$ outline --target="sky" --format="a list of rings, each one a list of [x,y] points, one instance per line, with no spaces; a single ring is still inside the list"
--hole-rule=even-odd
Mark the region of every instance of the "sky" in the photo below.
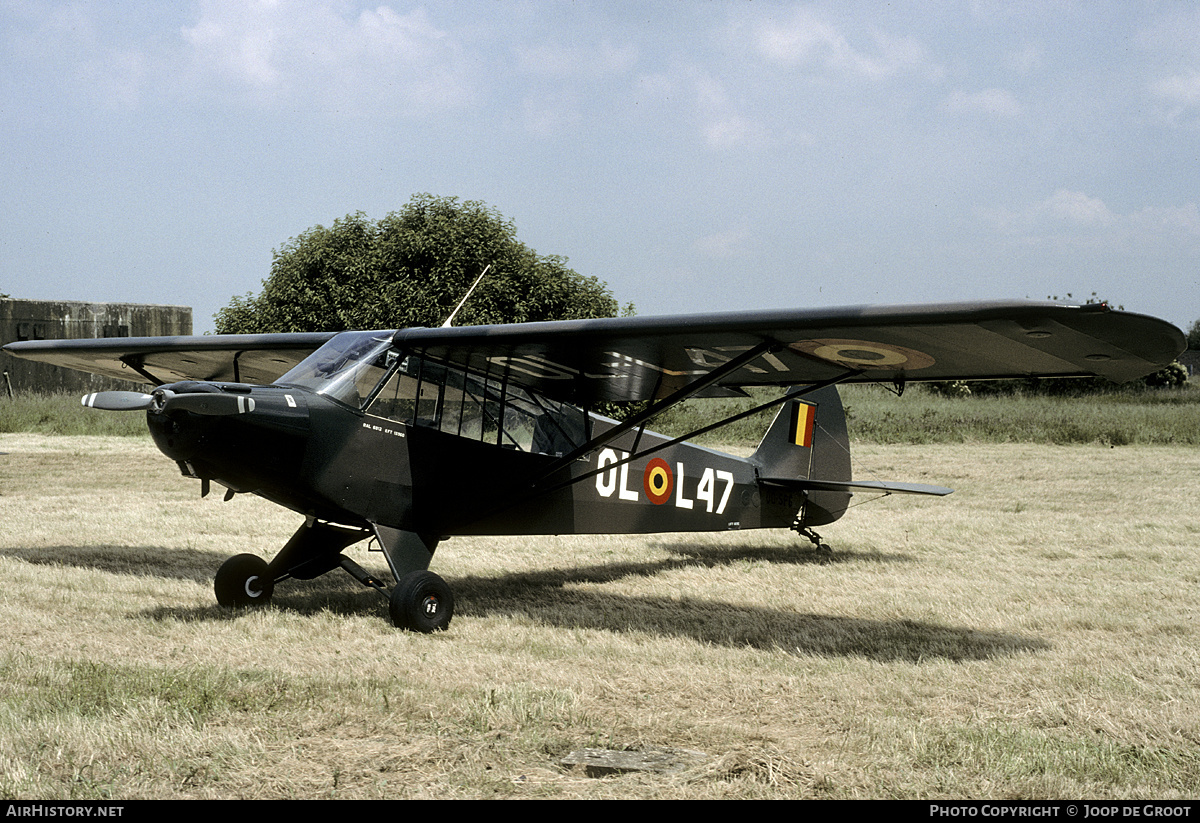
[[[473,2],[222,0],[179,2],[0,0],[0,292],[27,299],[135,302],[193,306],[196,333],[212,330],[212,315],[235,296],[260,291],[276,250],[307,229],[356,212],[380,219],[420,192],[483,202],[516,224],[519,239],[539,253],[565,256],[574,270],[600,279],[641,315],[995,299],[1098,298],[1188,327],[1200,313],[1200,5],[1181,2],[772,2],[496,0]]]

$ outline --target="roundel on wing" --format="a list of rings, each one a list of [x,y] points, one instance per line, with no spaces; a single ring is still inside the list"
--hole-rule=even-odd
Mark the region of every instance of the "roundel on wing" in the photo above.
[[[661,505],[669,499],[673,486],[673,476],[668,463],[660,458],[653,458],[647,465],[644,472],[643,484],[646,495],[655,505]]]
[[[935,359],[926,353],[902,346],[862,340],[846,339],[814,339],[799,341],[790,345],[791,349],[843,366],[868,370],[907,371],[923,369],[934,365]]]

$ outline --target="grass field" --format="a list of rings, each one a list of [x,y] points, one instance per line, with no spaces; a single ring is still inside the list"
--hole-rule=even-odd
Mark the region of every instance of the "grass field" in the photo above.
[[[1130,390],[1076,397],[1002,396],[954,399],[936,396],[918,384],[899,398],[878,385],[849,385],[841,388],[852,442],[899,443],[1037,442],[1063,445],[1072,443],[1187,445],[1200,446],[1200,387],[1171,390],[1142,391]],[[0,433],[146,436],[145,417],[140,413],[102,413],[82,407],[76,395],[27,396],[0,399]],[[650,427],[676,437],[778,395],[778,391],[755,391],[755,400],[693,400],[673,408],[652,423]],[[769,425],[774,409],[699,437],[700,444],[753,448]]]
[[[1127,390],[1092,395],[1053,397],[1017,394],[985,397],[949,398],[937,396],[918,384],[899,397],[878,385],[850,385],[841,388],[851,441],[898,444],[1035,442],[1060,445],[1097,443],[1104,445],[1200,445],[1200,388],[1148,391]],[[751,407],[747,400],[695,400],[670,410],[655,426],[672,434],[682,435],[718,418],[717,413],[738,411]],[[761,417],[747,419],[702,437],[700,443],[754,446],[770,422],[772,411]]]
[[[392,630],[383,599],[341,574],[281,584],[266,611],[230,612],[215,606],[210,577],[226,556],[243,550],[273,553],[297,526],[296,516],[248,496],[206,498],[143,438],[0,434],[0,667],[0,796],[8,798],[279,797],[842,798],[1160,798],[1193,797],[1200,782],[1200,627],[1198,608],[1200,511],[1189,500],[1200,465],[1196,446],[1010,443],[857,446],[856,473],[861,477],[942,483],[958,490],[941,501],[895,497],[857,507],[823,534],[836,552],[827,560],[790,533],[450,540],[441,547],[433,567],[455,587],[459,609],[449,632],[431,637]],[[680,773],[592,778],[558,764],[564,754],[583,747],[696,749],[709,759]],[[356,546],[351,556],[382,573],[381,557]]]

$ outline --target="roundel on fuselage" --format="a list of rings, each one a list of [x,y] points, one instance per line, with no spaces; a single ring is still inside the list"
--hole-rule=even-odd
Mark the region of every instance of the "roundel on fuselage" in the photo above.
[[[660,458],[653,458],[647,465],[644,471],[643,486],[647,496],[655,505],[661,505],[669,499],[673,486],[673,476],[668,463]]]

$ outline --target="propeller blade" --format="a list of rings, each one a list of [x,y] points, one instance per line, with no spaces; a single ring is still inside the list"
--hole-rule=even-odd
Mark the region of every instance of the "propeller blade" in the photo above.
[[[117,411],[150,410],[159,413],[175,410],[187,411],[201,415],[218,416],[249,413],[255,409],[255,402],[253,398],[243,395],[214,392],[196,392],[176,393],[166,389],[158,389],[152,394],[127,391],[107,391],[88,394],[82,398],[82,405],[92,408]]]
[[[138,392],[126,391],[105,391],[85,395],[82,399],[82,406],[105,410],[123,411],[144,410],[149,408],[153,399],[152,395]]]
[[[255,399],[244,395],[221,393],[193,392],[176,394],[168,391],[160,391],[161,397],[161,411],[183,410],[202,415],[220,416],[249,413],[255,409]]]

